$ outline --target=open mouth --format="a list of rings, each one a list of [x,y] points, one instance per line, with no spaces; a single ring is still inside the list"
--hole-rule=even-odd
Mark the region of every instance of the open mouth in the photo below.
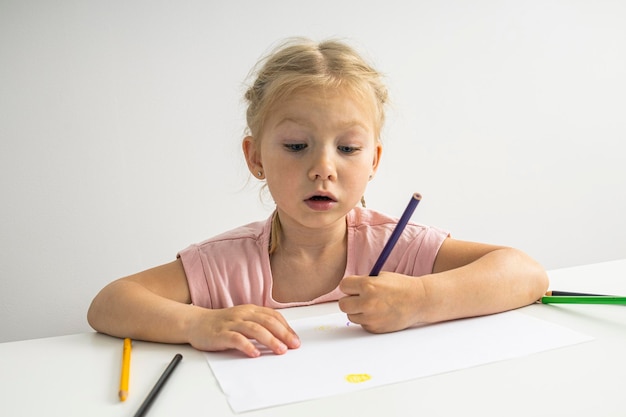
[[[305,200],[305,204],[310,208],[316,211],[324,211],[332,209],[335,205],[336,201],[332,196],[319,194],[320,195],[313,195],[309,197]]]

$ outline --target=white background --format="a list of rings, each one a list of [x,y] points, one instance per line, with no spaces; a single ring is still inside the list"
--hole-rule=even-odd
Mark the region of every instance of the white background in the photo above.
[[[270,197],[261,198],[257,181],[249,176],[239,149],[244,127],[243,84],[254,62],[282,39],[292,36],[345,38],[385,74],[393,101],[384,135],[385,149],[381,169],[366,194],[367,206],[399,217],[414,190],[425,196],[412,220],[447,228],[456,238],[515,246],[527,251],[549,269],[626,257],[626,170],[622,143],[626,137],[626,5],[621,0],[570,1],[536,0],[527,1],[463,0],[421,1],[192,1],[0,0],[0,342],[87,331],[86,310],[96,292],[113,279],[173,260],[178,250],[229,228],[268,216],[273,208]]]

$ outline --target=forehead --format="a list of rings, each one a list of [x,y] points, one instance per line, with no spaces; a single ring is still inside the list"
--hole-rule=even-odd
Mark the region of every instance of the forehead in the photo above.
[[[308,88],[296,91],[277,101],[272,108],[267,117],[268,126],[276,126],[286,122],[293,122],[305,125],[320,123],[336,125],[338,127],[349,127],[353,125],[358,125],[368,130],[377,131],[376,105],[373,97],[351,91],[347,89],[332,90],[328,89],[314,89]]]

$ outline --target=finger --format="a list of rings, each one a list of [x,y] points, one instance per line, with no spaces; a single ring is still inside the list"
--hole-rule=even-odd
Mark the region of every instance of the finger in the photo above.
[[[347,314],[357,314],[362,313],[361,301],[359,296],[353,296],[349,295],[341,298],[338,301],[338,305],[341,311]]]
[[[236,330],[241,334],[249,339],[254,339],[260,344],[266,347],[276,354],[281,355],[287,352],[288,346],[273,334],[268,329],[257,323],[253,322],[246,322],[240,324]]]
[[[230,332],[227,343],[224,350],[229,349],[235,349],[240,351],[252,358],[259,357],[261,353],[254,343],[251,340],[240,333],[236,332]]]
[[[360,278],[356,276],[349,276],[345,277],[340,281],[339,288],[342,292],[348,295],[357,295],[361,292]]]
[[[271,332],[273,335],[290,348],[298,348],[300,345],[300,340],[296,333],[282,315],[276,311],[271,309],[264,308],[263,312],[267,314],[256,314],[253,320]]]
[[[223,351],[233,349],[238,350],[250,357],[258,357],[261,353],[253,342],[239,332],[226,329],[218,333],[216,333],[212,336],[199,338],[190,343],[193,347],[201,351],[207,351],[211,352],[216,351]]]
[[[364,322],[364,318],[363,314],[358,313],[356,314],[347,314],[347,317],[349,321],[355,324],[362,325]]]
[[[300,344],[299,339],[282,315],[269,308],[250,305],[242,305],[230,308],[218,310],[207,310],[214,316],[211,321],[213,325],[208,328],[209,332],[206,336],[193,341],[192,345],[201,350],[216,351],[230,349],[236,349],[251,357],[256,357],[260,355],[259,344],[265,346],[277,354],[282,354],[290,348],[297,348]],[[253,340],[259,342],[254,344]]]
[[[294,330],[290,326],[281,314],[271,309],[262,307],[258,308],[259,307],[246,310],[246,317],[236,325],[233,329],[241,333],[250,339],[254,339],[277,354],[284,354],[289,348],[294,349],[300,347],[300,341]]]
[[[290,348],[296,348],[300,346],[300,340],[296,333],[289,325],[285,318],[278,312],[270,308],[251,305],[243,305],[232,308],[237,311],[237,320],[240,326],[243,323],[256,323],[266,329],[278,339]],[[256,339],[255,334],[247,334],[248,337]],[[239,331],[243,331],[244,327],[234,327]],[[248,328],[247,332],[251,332]]]
[[[300,340],[297,334],[293,328],[289,324],[282,314],[274,310],[270,310],[273,318],[275,318],[279,322],[281,326],[277,328],[278,333],[272,332],[285,343],[286,343],[289,348],[298,348],[300,345]]]
[[[379,318],[375,317],[371,315],[363,314],[351,314],[347,316],[351,322],[359,325],[365,330],[371,333],[384,333],[392,330],[386,328]]]

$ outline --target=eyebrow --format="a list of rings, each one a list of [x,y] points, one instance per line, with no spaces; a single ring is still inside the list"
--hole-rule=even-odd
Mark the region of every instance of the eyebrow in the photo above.
[[[298,125],[310,128],[314,127],[314,125],[306,120],[295,117],[289,116],[284,118],[277,123],[275,127],[278,127],[285,123],[289,122],[294,123]],[[369,130],[367,125],[357,120],[348,120],[338,124],[339,129],[346,130],[355,127],[359,127],[365,130]]]

